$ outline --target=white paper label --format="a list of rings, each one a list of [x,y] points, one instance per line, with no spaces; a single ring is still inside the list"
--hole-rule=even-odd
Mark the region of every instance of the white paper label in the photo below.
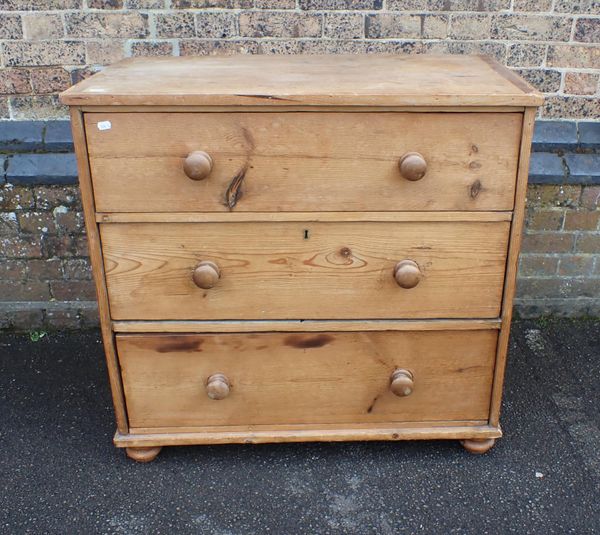
[[[102,131],[111,129],[112,126],[110,121],[100,121],[102,122],[98,122],[97,125],[98,129]]]

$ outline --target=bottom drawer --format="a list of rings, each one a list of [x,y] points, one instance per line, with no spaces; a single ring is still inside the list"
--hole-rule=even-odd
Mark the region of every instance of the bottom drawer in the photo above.
[[[146,334],[116,335],[130,426],[134,428],[187,427],[241,425],[458,421],[487,421],[498,331],[478,331],[270,333],[242,334]]]
[[[144,428],[280,424],[364,423],[448,421],[486,421],[488,416],[497,337],[497,330],[477,331],[272,333],[243,334],[121,335],[116,336],[130,426],[134,428]]]

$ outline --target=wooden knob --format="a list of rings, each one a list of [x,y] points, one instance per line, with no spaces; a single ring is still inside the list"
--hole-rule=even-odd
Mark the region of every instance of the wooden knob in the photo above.
[[[412,393],[414,386],[414,381],[412,373],[410,371],[403,369],[398,369],[393,372],[390,381],[390,389],[395,396],[404,397],[409,395]]]
[[[395,265],[394,272],[394,277],[398,285],[406,289],[414,288],[421,280],[422,274],[417,263],[411,260],[402,260]]]
[[[209,398],[213,400],[221,400],[225,398],[229,395],[230,389],[230,384],[228,379],[223,373],[217,373],[212,375],[207,379],[206,386],[206,391]]]
[[[410,181],[417,181],[423,178],[427,170],[427,163],[422,155],[417,152],[409,152],[402,156],[399,161],[399,167],[401,176]]]
[[[208,261],[201,261],[193,271],[192,278],[196,286],[203,289],[209,289],[214,287],[220,278],[220,269],[214,262]]]
[[[209,175],[212,169],[213,163],[211,156],[205,152],[201,151],[193,151],[184,160],[183,168],[186,175],[193,180],[203,180]]]

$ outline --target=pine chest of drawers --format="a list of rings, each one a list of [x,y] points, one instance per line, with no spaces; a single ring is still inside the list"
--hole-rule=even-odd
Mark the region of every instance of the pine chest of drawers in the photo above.
[[[67,90],[61,97],[71,110],[84,209],[117,424],[114,442],[136,460],[151,461],[164,445],[301,441],[459,439],[469,452],[486,452],[500,435],[499,418],[534,116],[542,96],[511,72],[485,57],[240,56],[236,57],[134,59],[121,62]]]

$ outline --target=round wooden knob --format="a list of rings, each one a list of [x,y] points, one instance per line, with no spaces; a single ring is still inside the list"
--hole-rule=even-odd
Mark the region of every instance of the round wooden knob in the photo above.
[[[212,375],[207,379],[206,386],[206,391],[209,398],[213,400],[221,400],[225,398],[229,395],[230,389],[230,384],[228,379],[223,373],[217,373]]]
[[[205,152],[201,151],[193,151],[184,160],[183,168],[186,175],[193,180],[203,180],[209,175],[212,169],[213,163],[211,156]]]
[[[427,163],[422,155],[417,152],[409,152],[402,156],[399,161],[399,167],[401,176],[410,181],[417,181],[423,178],[427,171]]]
[[[390,389],[395,396],[404,397],[409,395],[412,393],[414,386],[414,381],[412,373],[410,371],[403,369],[398,369],[393,372],[390,381]]]
[[[417,263],[411,260],[403,260],[396,264],[394,271],[394,277],[398,285],[406,289],[414,288],[421,280],[422,274]]]
[[[220,278],[220,269],[214,262],[208,261],[201,261],[193,271],[192,278],[195,285],[203,289],[209,289],[214,287]]]

